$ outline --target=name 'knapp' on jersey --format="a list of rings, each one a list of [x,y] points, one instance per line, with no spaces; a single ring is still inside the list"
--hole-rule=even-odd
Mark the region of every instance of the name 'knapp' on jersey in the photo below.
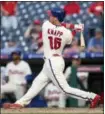
[[[64,47],[66,44],[70,44],[72,42],[72,38],[73,36],[70,30],[67,29],[63,26],[56,26],[49,22],[50,21],[45,21],[42,26],[43,43],[44,47],[44,57],[48,58],[52,56],[54,54],[56,54],[61,55]]]

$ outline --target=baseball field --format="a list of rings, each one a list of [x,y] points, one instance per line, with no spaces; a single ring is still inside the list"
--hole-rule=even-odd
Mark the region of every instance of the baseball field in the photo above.
[[[1,114],[103,114],[104,112],[103,113],[103,108],[97,108],[93,109],[85,108],[67,108],[63,109],[49,108],[24,108],[22,109],[1,109]]]

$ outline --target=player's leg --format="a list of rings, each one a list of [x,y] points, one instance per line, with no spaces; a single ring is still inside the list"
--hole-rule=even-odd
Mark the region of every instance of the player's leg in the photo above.
[[[66,95],[62,92],[61,94],[60,92],[59,99],[59,105],[58,103],[59,108],[65,108],[66,104]]]
[[[16,89],[14,93],[16,97],[16,101],[17,100],[24,96],[26,89],[26,85],[16,85]]]
[[[49,64],[50,70],[52,73],[51,79],[57,86],[58,87],[64,92],[68,95],[69,95],[74,98],[87,100],[91,100],[95,98],[96,94],[88,92],[83,91],[75,88],[70,87],[66,80],[66,79],[63,74],[62,71],[63,73],[61,65],[62,66],[63,65],[61,60],[61,64],[56,64],[57,65],[53,64],[56,62],[57,63],[56,60],[54,63],[53,59],[49,59]],[[57,61],[59,61],[58,59]]]
[[[1,96],[6,93],[11,93],[15,91],[16,90],[16,86],[14,84],[8,83],[7,84],[1,85]]]
[[[48,84],[49,80],[49,78],[44,74],[43,69],[41,72],[36,78],[33,82],[32,85],[28,91],[20,100],[16,101],[16,104],[19,104],[23,106],[28,105],[35,96]]]

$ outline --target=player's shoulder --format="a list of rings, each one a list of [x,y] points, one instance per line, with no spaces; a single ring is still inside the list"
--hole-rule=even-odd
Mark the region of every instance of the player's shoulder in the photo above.
[[[13,64],[12,60],[11,62],[7,63],[7,66],[12,66]]]
[[[49,20],[44,20],[43,24],[48,23],[49,23]]]
[[[50,26],[54,26],[49,20],[45,20],[43,23],[42,28],[44,28],[44,29]]]
[[[62,27],[62,32],[63,30],[66,35],[71,35],[71,32],[73,32],[69,29],[63,26]]]
[[[42,26],[45,26],[51,23],[47,20],[44,21]]]
[[[62,25],[61,28],[65,31],[70,32],[72,31],[61,24]]]

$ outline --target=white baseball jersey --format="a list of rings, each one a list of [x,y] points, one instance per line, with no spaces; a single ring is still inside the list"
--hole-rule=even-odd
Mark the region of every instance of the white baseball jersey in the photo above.
[[[31,70],[27,62],[26,62],[22,60],[16,65],[12,62],[8,63],[6,67],[6,71],[5,75],[9,77],[9,81],[10,83],[19,84],[26,84],[25,76],[28,75],[32,74]]]
[[[58,26],[54,25],[50,22],[49,21],[45,21],[42,27],[42,31],[43,31],[42,35],[43,37],[44,53],[44,57],[49,58],[54,54],[56,54],[61,55],[64,47],[66,44],[70,44],[72,40],[72,36],[73,38],[71,31],[67,29],[63,26]]]
[[[66,103],[65,98],[66,98],[64,94],[65,93],[63,93],[52,83],[50,83],[50,85],[49,83],[45,89],[45,92],[44,96],[47,100],[47,104],[49,108],[50,107],[56,106],[62,108],[66,107],[65,106],[65,101]]]

